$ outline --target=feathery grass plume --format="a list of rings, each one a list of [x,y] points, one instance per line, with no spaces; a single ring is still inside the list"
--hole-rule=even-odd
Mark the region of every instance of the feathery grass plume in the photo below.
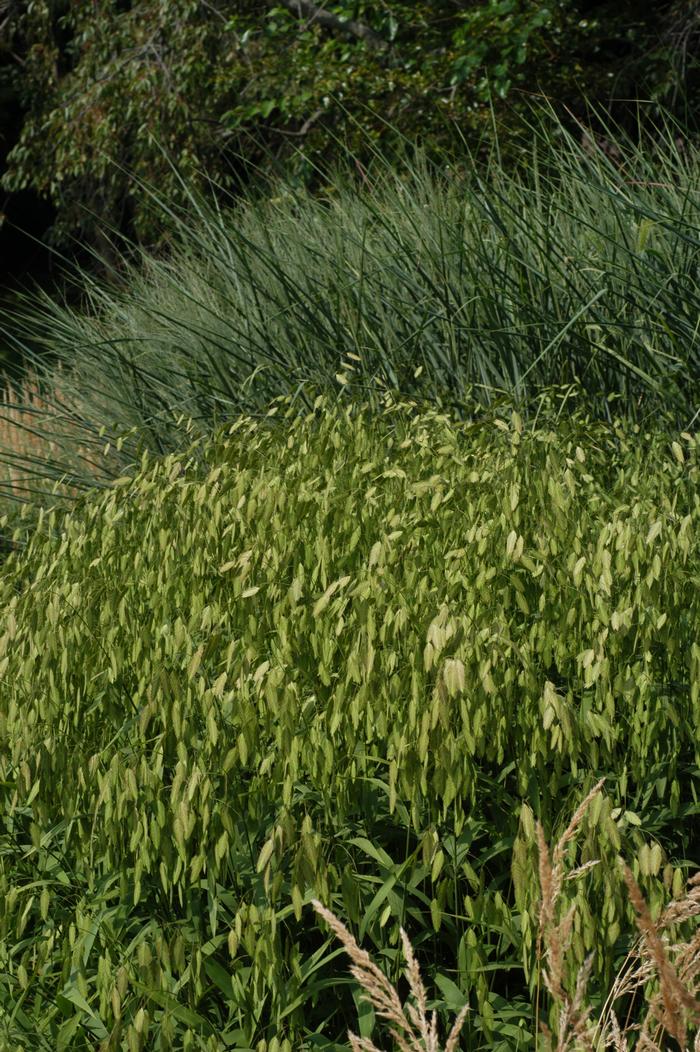
[[[636,921],[641,934],[635,945],[630,951],[609,992],[598,1022],[599,1040],[604,1048],[611,1043],[618,1052],[628,1052],[628,1034],[639,1031],[636,1049],[660,1050],[660,1041],[664,1031],[671,1034],[683,1049],[689,1048],[684,1009],[699,1019],[697,1002],[687,1005],[700,986],[700,930],[687,942],[669,946],[667,937],[659,933],[670,927],[700,914],[700,872],[687,881],[688,891],[685,896],[670,902],[654,925],[636,882],[626,879],[632,901],[638,914]],[[612,1006],[620,997],[632,995],[657,976],[661,989],[649,999],[646,1016],[642,1024],[629,1025],[623,1032]],[[694,1052],[700,1052],[700,1027],[697,1028],[693,1045]],[[669,960],[669,953],[674,955],[674,964]]]
[[[592,1006],[584,1004],[593,960],[590,953],[578,973],[573,998],[563,987],[563,964],[573,924],[574,906],[555,924],[555,910],[564,880],[574,879],[599,862],[591,861],[563,875],[564,850],[575,834],[594,796],[599,792],[606,779],[601,779],[583,800],[550,855],[540,822],[536,827],[539,849],[539,873],[541,892],[537,952],[539,965],[543,943],[548,967],[541,972],[544,983],[560,1011],[556,1039],[547,1025],[539,1020],[539,982],[537,990],[536,1026],[555,1052],[566,1052],[571,1048],[592,1052],[612,1046],[616,1052],[629,1052],[629,1038],[639,1031],[635,1047],[638,1052],[662,1052],[660,1039],[664,1031],[670,1034],[683,1050],[688,1049],[686,1013],[700,1021],[700,1004],[693,995],[700,984],[700,930],[690,941],[669,947],[668,938],[659,934],[666,929],[700,914],[700,872],[689,880],[686,897],[670,902],[655,924],[630,869],[625,865],[623,871],[641,937],[624,962],[595,1025],[590,1020]],[[396,990],[336,916],[314,899],[313,906],[341,941],[354,964],[350,972],[366,993],[378,1016],[391,1023],[389,1031],[400,1052],[438,1052],[436,1012],[428,1021],[426,993],[412,946],[402,927],[401,935],[409,985],[415,1003],[402,1006]],[[611,1006],[621,997],[634,992],[656,976],[661,990],[650,999],[643,1024],[626,1022],[624,1030]],[[466,1004],[456,1019],[445,1046],[445,1052],[454,1052],[468,1009]],[[379,1052],[370,1040],[348,1033],[353,1052]],[[693,1042],[693,1052],[700,1052],[700,1027]],[[673,964],[669,952],[676,956]]]
[[[563,861],[565,848],[573,838],[591,802],[603,786],[605,778],[599,780],[580,804],[567,827],[554,848],[551,860],[541,824],[537,821],[536,828],[539,852],[539,873],[541,892],[537,946],[537,963],[541,967],[543,941],[545,943],[548,968],[541,973],[546,987],[555,1001],[563,1006],[559,1028],[560,1036],[556,1052],[563,1052],[568,1046],[568,1039],[562,1042],[562,1035],[571,1030],[585,1048],[589,1048],[590,1028],[588,1021],[590,1009],[583,1009],[583,997],[593,958],[590,954],[580,972],[573,1000],[562,986],[564,957],[569,944],[575,908],[571,907],[559,924],[554,924],[555,911],[564,878]],[[573,879],[597,864],[599,860],[593,860],[572,871],[565,879]],[[536,1000],[536,1028],[539,1021],[539,979]],[[551,1034],[546,1024],[539,1023],[540,1029],[550,1041]]]
[[[662,940],[638,885],[628,865],[623,865],[623,873],[630,897],[637,914],[636,922],[645,939],[646,948],[656,967],[660,984],[660,998],[663,1005],[662,1021],[666,1030],[671,1033],[681,1046],[685,1047],[686,1031],[683,1009],[700,1018],[700,1005],[682,985],[666,953]]]
[[[415,1005],[408,1003],[404,1009],[396,992],[384,974],[371,960],[367,952],[362,950],[346,927],[316,899],[311,901],[317,913],[326,921],[345,948],[353,963],[350,971],[367,995],[377,1015],[391,1024],[389,1030],[400,1052],[439,1052],[437,1029],[437,1017],[434,1010],[429,1021],[427,1013],[427,997],[417,961],[405,931],[401,927],[401,937],[407,968],[406,974]],[[469,1006],[465,1005],[460,1011],[448,1036],[444,1052],[454,1052]],[[353,1052],[379,1052],[371,1041],[349,1031],[348,1035]]]
[[[669,903],[655,923],[631,870],[623,862],[623,874],[636,915],[635,920],[641,936],[619,972],[595,1027],[589,1023],[591,1008],[583,1006],[593,958],[590,954],[579,972],[573,999],[563,989],[562,969],[573,921],[573,906],[558,924],[554,924],[555,908],[564,879],[571,880],[597,863],[593,861],[575,869],[564,878],[562,867],[564,848],[572,838],[592,799],[604,783],[602,778],[580,805],[554,849],[551,860],[541,825],[537,823],[541,900],[537,950],[539,963],[542,943],[546,945],[547,970],[542,973],[545,984],[553,999],[561,1008],[555,1052],[565,1052],[575,1038],[576,1047],[591,1051],[612,1045],[617,1052],[627,1052],[629,1035],[639,1031],[635,1049],[661,1052],[660,1039],[664,1031],[672,1036],[683,1050],[687,1048],[687,1014],[700,1021],[700,1002],[693,996],[700,983],[700,930],[689,942],[670,946],[661,931],[700,914],[700,873],[689,880],[687,896]],[[623,1031],[611,1006],[622,996],[633,993],[656,976],[661,989],[649,1000],[643,1024],[628,1024]],[[540,1021],[539,1028],[552,1047],[553,1036],[548,1026]],[[700,1052],[700,1027],[694,1041],[694,1052]],[[670,951],[675,955],[675,967],[669,957]],[[638,961],[637,968],[629,969],[632,961]]]

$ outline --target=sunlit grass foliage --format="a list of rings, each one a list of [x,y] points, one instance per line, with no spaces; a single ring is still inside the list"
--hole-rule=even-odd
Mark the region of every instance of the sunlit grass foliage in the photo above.
[[[335,1052],[360,1010],[356,1048],[370,1052],[376,1020],[359,987],[383,997],[400,1026],[401,948],[409,963],[408,1046],[430,1052],[454,1012],[462,1025],[445,1047],[495,1051],[583,1048],[655,1048],[666,1033],[684,1050],[698,971],[698,885],[684,878],[700,850],[697,834],[700,721],[698,425],[698,157],[667,141],[621,146],[617,162],[538,126],[527,172],[440,171],[419,160],[401,173],[378,163],[356,186],[342,173],[319,199],[280,184],[226,212],[191,197],[188,212],[170,213],[171,254],[125,263],[116,285],[83,276],[83,310],[35,297],[3,324],[32,367],[0,406],[6,560],[0,583],[0,1048],[19,1052],[222,1050]],[[361,971],[339,978],[336,939],[308,920],[318,900]],[[428,1004],[416,960],[439,995]],[[635,947],[628,936],[635,919],[644,937]],[[558,838],[550,859],[543,833]]]
[[[400,979],[400,926],[408,931],[434,988],[441,1033],[452,1010],[471,1004],[460,1039],[462,1049],[535,1049],[541,878],[572,914],[567,953],[546,965],[553,991],[572,991],[589,954],[592,1005],[600,1010],[627,953],[634,914],[616,860],[625,857],[656,919],[669,895],[682,897],[689,860],[696,859],[700,718],[698,435],[589,419],[585,401],[568,388],[543,395],[528,420],[512,409],[468,403],[468,422],[387,397],[382,407],[342,406],[319,394],[308,412],[282,397],[261,418],[241,417],[178,454],[150,456],[103,493],[80,496],[72,511],[42,512],[24,550],[8,556],[0,587],[0,1036],[16,1051],[239,1048],[265,1052],[336,1048],[356,1016],[356,985],[338,977],[336,941],[309,922],[311,900],[323,901],[379,960],[393,984]],[[603,776],[607,781],[578,823],[580,845],[568,840],[547,869],[535,822],[557,840],[586,796]],[[577,850],[586,880],[557,883]],[[363,1010],[360,1037],[372,1035],[372,1016]]]

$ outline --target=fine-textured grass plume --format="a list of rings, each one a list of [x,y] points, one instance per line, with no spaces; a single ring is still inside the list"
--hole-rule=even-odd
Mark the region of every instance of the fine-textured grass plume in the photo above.
[[[315,898],[312,903],[317,913],[326,921],[345,947],[352,961],[351,974],[366,992],[377,1014],[389,1023],[389,1031],[401,1052],[420,1050],[424,1052],[439,1052],[436,1012],[428,1017],[426,992],[412,946],[404,929],[400,929],[403,949],[407,965],[406,975],[415,1004],[402,1005],[397,993],[382,972],[372,961],[367,952],[362,950],[346,927]],[[458,1014],[445,1045],[445,1052],[454,1052],[469,1006],[465,1005]],[[348,1032],[353,1052],[379,1052],[371,1041]]]

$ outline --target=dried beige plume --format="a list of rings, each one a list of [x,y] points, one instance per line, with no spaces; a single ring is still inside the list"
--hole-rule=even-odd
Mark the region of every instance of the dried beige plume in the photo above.
[[[436,1012],[428,1020],[426,992],[412,947],[405,931],[401,927],[401,937],[407,968],[406,974],[415,1004],[402,1005],[396,992],[386,977],[372,961],[366,951],[362,951],[347,928],[327,909],[314,899],[312,904],[317,912],[327,923],[344,946],[353,963],[350,971],[367,995],[377,1015],[389,1023],[389,1031],[400,1052],[439,1052]],[[459,1035],[470,1006],[465,1005],[458,1014],[445,1046],[445,1052],[455,1052]],[[348,1036],[354,1052],[379,1052],[371,1041],[349,1032]]]

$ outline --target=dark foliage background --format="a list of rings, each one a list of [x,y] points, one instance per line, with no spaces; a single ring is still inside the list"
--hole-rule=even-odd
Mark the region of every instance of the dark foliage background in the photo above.
[[[268,172],[277,165],[303,183],[311,181],[348,146],[365,165],[372,143],[390,150],[399,134],[449,156],[462,138],[486,149],[493,130],[489,104],[492,100],[502,149],[507,152],[528,94],[544,93],[579,118],[586,117],[585,99],[602,106],[629,127],[638,117],[630,99],[650,100],[643,110],[648,119],[665,105],[692,135],[697,118],[699,4],[685,0],[650,4],[619,0],[477,0],[466,4],[457,0],[346,0],[318,5],[306,0],[134,0],[0,0],[0,165],[6,227],[20,225],[64,248],[75,241],[109,255],[105,223],[156,248],[164,239],[163,219],[130,177],[136,175],[155,183],[175,200],[183,197],[178,174],[199,187],[209,179],[230,191],[248,179],[256,164]],[[53,210],[36,216],[39,201]]]

